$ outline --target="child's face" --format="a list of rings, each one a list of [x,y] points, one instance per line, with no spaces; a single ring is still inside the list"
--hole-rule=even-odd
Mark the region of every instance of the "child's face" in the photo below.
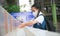
[[[36,18],[38,12],[38,11],[39,10],[34,7],[31,8],[31,9],[33,13],[33,14]]]
[[[34,7],[31,8],[32,12],[36,12],[34,11],[38,10]]]

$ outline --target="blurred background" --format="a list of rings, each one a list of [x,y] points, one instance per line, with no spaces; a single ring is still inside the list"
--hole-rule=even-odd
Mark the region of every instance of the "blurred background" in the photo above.
[[[20,16],[19,16],[19,13],[25,12],[25,13],[27,12],[32,14],[31,12],[31,7],[34,3],[37,3],[37,4],[40,3],[41,8],[44,11],[44,13],[48,20],[50,22],[50,24],[53,24],[56,28],[55,30],[56,30],[56,32],[59,32],[60,33],[60,0],[0,0],[0,6],[3,6],[3,8],[5,8],[8,11],[8,13],[10,13],[14,18],[19,19]],[[17,14],[18,14],[18,15]],[[20,15],[21,15],[21,14]],[[25,14],[26,15],[26,14]],[[23,16],[24,16],[24,15]],[[17,17],[18,17],[18,18]],[[30,17],[29,18],[30,18]],[[32,17],[33,18],[33,17]],[[29,20],[29,19],[28,20]]]

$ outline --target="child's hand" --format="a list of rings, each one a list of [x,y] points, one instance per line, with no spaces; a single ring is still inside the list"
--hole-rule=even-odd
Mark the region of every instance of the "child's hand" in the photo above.
[[[17,27],[19,28],[24,28],[25,26],[25,24],[22,24]]]

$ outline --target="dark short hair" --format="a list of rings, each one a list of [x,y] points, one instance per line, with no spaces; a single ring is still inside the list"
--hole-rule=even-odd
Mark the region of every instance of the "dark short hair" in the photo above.
[[[41,8],[42,7],[38,4],[33,4],[32,7],[36,7],[35,8],[40,10]]]

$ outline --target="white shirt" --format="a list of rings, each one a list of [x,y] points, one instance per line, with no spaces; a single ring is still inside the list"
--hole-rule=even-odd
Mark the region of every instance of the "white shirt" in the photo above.
[[[38,16],[35,20],[38,22],[36,23],[41,23],[42,24],[44,20],[44,16],[42,15],[40,15],[40,14],[44,14],[41,12],[38,14],[41,16]]]

